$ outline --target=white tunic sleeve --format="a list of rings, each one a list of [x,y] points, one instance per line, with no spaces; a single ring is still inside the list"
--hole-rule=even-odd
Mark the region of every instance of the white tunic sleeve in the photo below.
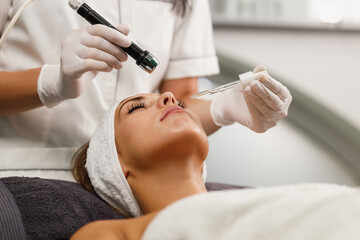
[[[190,11],[182,18],[179,17],[175,25],[174,34],[170,56],[169,65],[164,77],[166,79],[173,79],[185,77],[210,75],[219,73],[218,61],[214,47],[211,15],[208,0],[193,0]]]
[[[0,36],[2,36],[2,34],[5,28],[5,24],[8,17],[8,13],[11,5],[10,0],[1,0],[0,3]]]

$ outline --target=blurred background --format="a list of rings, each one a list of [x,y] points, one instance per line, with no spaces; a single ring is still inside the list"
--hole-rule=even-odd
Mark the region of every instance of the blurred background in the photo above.
[[[221,129],[210,137],[210,150],[207,161],[208,171],[208,181],[212,181],[249,186],[269,186],[310,182],[334,183],[349,185],[360,185],[360,103],[359,99],[360,83],[360,1],[356,0],[210,0],[213,20],[215,43],[222,73],[209,79],[200,79],[200,90],[237,80],[239,74],[252,69],[257,65],[265,65],[271,75],[288,87],[293,97],[288,118],[276,127],[263,134],[254,133],[242,126],[234,125]]]

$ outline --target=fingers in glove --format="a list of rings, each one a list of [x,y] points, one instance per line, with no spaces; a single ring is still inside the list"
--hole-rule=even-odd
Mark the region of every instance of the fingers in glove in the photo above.
[[[108,41],[113,43],[121,47],[128,47],[132,44],[131,43],[130,39],[124,34],[114,29],[110,28],[106,26],[97,24],[98,25],[92,25],[87,27],[86,30],[90,35],[102,37]]]
[[[112,43],[98,36],[94,36],[88,35],[90,36],[85,37],[81,40],[81,44],[89,48],[95,48],[105,52],[113,56],[119,60],[121,62],[126,61],[128,57],[124,50],[122,50],[119,46]]]
[[[277,121],[273,121],[271,117],[267,116],[268,111],[269,109],[262,99],[257,96],[251,91],[249,85],[245,90],[245,99],[249,110],[252,116],[251,126],[249,126],[252,130],[259,133],[267,131],[269,128],[274,127],[277,123]]]
[[[283,109],[284,102],[275,94],[266,87],[260,82],[256,80],[251,82],[250,86],[251,90],[257,97],[262,99],[265,107],[265,104],[268,108],[272,109],[268,111],[277,112],[281,112]]]
[[[127,36],[128,35],[130,31],[130,27],[129,24],[125,23],[122,23],[116,27],[120,32]]]
[[[99,61],[106,63],[109,67],[117,69],[120,69],[121,67],[121,63],[117,58],[110,54],[106,52],[100,50],[96,48],[81,48],[77,54],[80,58],[85,60],[90,59],[91,59]],[[96,70],[94,69],[89,69],[92,70]]]
[[[245,88],[244,96],[247,103],[247,105],[251,113],[251,115],[254,115],[255,114],[258,118],[265,119],[267,118],[267,112],[264,107],[265,106],[267,106],[263,99],[262,99],[253,92],[250,86],[249,86]]]
[[[76,76],[80,76],[85,73],[87,72],[98,71],[105,72],[109,72],[113,70],[113,68],[106,63],[105,62],[92,59],[84,59],[77,64],[73,66],[70,66],[74,69],[72,70],[66,70],[66,68],[65,67],[64,72],[70,72],[74,75]]]
[[[288,89],[279,82],[267,74],[260,74],[257,79],[258,80],[262,83],[269,89],[274,93],[283,101],[291,101],[291,95]]]
[[[267,71],[267,70],[264,66],[258,65],[260,66],[256,66],[253,70],[253,73],[255,73],[263,71]]]

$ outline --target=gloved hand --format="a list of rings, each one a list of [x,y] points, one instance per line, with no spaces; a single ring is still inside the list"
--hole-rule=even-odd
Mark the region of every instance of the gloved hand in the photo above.
[[[228,125],[237,122],[247,127],[256,132],[261,133],[266,131],[277,124],[282,119],[286,117],[288,113],[289,106],[292,100],[292,96],[287,88],[267,74],[260,74],[257,78],[250,83],[250,85],[245,88],[240,84],[230,90],[219,93],[216,95],[211,104],[211,115],[215,124],[219,126]],[[264,67],[256,67],[253,72],[267,71]]]
[[[66,38],[62,44],[61,53],[61,65],[46,65],[44,66],[38,80],[38,90],[39,96],[44,105],[48,107],[54,106],[66,99],[75,98],[79,97],[87,88],[99,71],[104,72],[109,72],[115,69],[120,69],[122,66],[122,62],[127,60],[127,54],[118,46],[125,47],[130,47],[131,41],[127,36],[130,30],[128,24],[122,24],[117,27],[118,31],[103,25],[93,25],[74,31]]]

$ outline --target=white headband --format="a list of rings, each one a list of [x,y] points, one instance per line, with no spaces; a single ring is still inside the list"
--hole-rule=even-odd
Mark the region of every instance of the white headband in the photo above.
[[[133,216],[136,217],[142,214],[138,203],[124,175],[119,161],[115,142],[114,119],[115,110],[120,102],[117,102],[105,116],[95,131],[90,141],[89,147],[87,151],[86,169],[88,173],[91,183],[95,191],[100,197],[127,217]],[[206,166],[204,161],[202,177],[204,182],[206,178]]]

